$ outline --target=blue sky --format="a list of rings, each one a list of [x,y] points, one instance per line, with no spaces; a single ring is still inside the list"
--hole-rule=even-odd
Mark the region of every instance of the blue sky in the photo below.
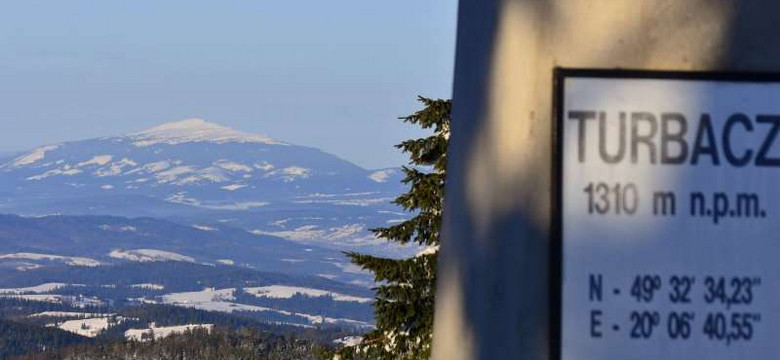
[[[263,133],[288,142],[321,148],[369,168],[396,166],[406,161],[391,145],[423,133],[394,119],[417,109],[416,94],[445,98],[451,94],[457,0],[403,0],[381,1],[362,0],[206,1],[25,1],[3,2],[0,12],[0,151],[24,150],[40,144],[121,134],[196,116],[244,131]]]

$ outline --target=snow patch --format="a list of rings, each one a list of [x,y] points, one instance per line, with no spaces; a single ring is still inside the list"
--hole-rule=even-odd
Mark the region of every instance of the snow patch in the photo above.
[[[91,158],[92,159],[77,164],[76,167],[80,167],[93,165],[104,166],[109,163],[112,159],[113,157],[110,155],[98,155]]]
[[[102,264],[98,261],[93,259],[82,257],[71,257],[55,255],[32,253],[14,253],[8,254],[0,255],[0,260],[10,259],[19,260],[35,260],[39,261],[43,260],[52,261],[59,261],[71,266],[75,266],[96,267]]]
[[[39,294],[48,293],[57,290],[66,286],[69,284],[59,283],[46,283],[39,285],[30,287],[18,288],[12,288],[0,289],[0,294],[5,295],[12,295],[35,294]]]
[[[244,202],[224,204],[202,205],[200,207],[217,210],[224,210],[243,211],[266,206],[270,204],[269,202],[262,202],[257,201],[253,202]]]
[[[262,170],[266,172],[273,170],[275,167],[275,166],[265,161],[264,161],[260,163],[255,163],[253,166],[257,169]]]
[[[289,167],[285,168],[282,170],[285,175],[302,176],[306,176],[311,173],[311,170],[309,169],[293,166],[294,167]]]
[[[362,342],[363,338],[362,336],[347,336],[349,337],[344,337],[339,339],[333,340],[333,344],[340,345],[346,347],[353,347],[358,345]]]
[[[144,173],[154,173],[162,171],[167,169],[171,167],[171,163],[168,161],[159,161],[155,162],[146,164],[139,168],[134,169],[126,173],[128,174],[139,173],[139,172]]]
[[[15,267],[16,270],[22,272],[26,271],[35,270],[43,267],[42,265],[26,262],[22,262],[24,263],[17,264]]]
[[[128,319],[117,315],[116,317],[105,317],[81,319],[65,321],[58,326],[59,329],[83,336],[93,338],[101,334],[101,333],[109,328],[121,324]]]
[[[216,167],[209,167],[201,170],[197,170],[194,175],[185,178],[174,182],[175,185],[185,185],[189,184],[206,182],[219,183],[227,181],[231,179],[226,175],[224,170]]]
[[[99,226],[99,228],[105,231],[127,232],[136,232],[137,228],[133,226],[127,225],[121,226],[117,226],[113,227],[109,225],[105,224]]]
[[[152,249],[138,249],[136,250],[114,250],[109,253],[110,258],[120,259],[137,262],[163,262],[168,261],[191,262],[195,262],[194,258],[172,252]]]
[[[248,293],[257,297],[261,297],[277,299],[289,299],[298,294],[311,297],[321,297],[330,296],[336,301],[347,302],[370,303],[374,299],[369,298],[346,295],[338,293],[317,289],[302,287],[275,285],[261,287],[247,288],[243,289]]]
[[[363,239],[362,235],[365,231],[365,226],[360,224],[350,224],[339,227],[332,227],[327,229],[321,229],[314,225],[309,225],[301,226],[292,230],[272,231],[255,230],[251,232],[256,235],[268,235],[280,237],[294,241],[306,241],[321,240],[330,242],[357,239]]]
[[[185,143],[202,142],[208,142],[221,144],[233,142],[240,143],[259,143],[273,145],[287,145],[283,143],[263,135],[256,135],[238,131],[212,123],[208,123],[202,119],[189,119],[183,121],[168,123],[143,131],[126,135],[132,140],[134,145],[138,147],[144,147],[159,144],[176,145]]]
[[[73,168],[72,169],[69,165],[65,165],[64,167],[47,171],[45,173],[33,176],[26,178],[26,180],[36,181],[38,180],[42,180],[49,177],[62,175],[67,176],[71,176],[76,175],[83,172],[81,170]]]
[[[307,320],[312,324],[335,324],[342,323],[360,326],[368,326],[367,323],[350,319],[332,318],[301,313],[297,313],[258,306],[241,304],[230,302],[234,300],[235,288],[217,290],[213,288],[208,288],[198,292],[175,293],[162,296],[162,302],[169,305],[192,308],[208,311],[216,311],[229,313],[246,311],[249,312],[272,312],[289,316],[297,316]],[[292,325],[301,325],[299,324],[289,324]]]
[[[360,224],[351,224],[347,225],[344,225],[340,227],[333,227],[329,229],[331,233],[326,237],[330,240],[339,240],[354,236],[360,233],[365,230],[364,226]]]
[[[18,157],[13,160],[12,166],[16,167],[20,167],[33,164],[39,161],[44,159],[47,152],[52,151],[58,149],[60,145],[47,145],[35,149],[30,152],[25,154]]]
[[[318,229],[318,227],[314,225],[305,225],[292,230],[284,231],[269,231],[255,230],[251,232],[256,235],[268,235],[280,237],[290,240],[299,241],[312,240],[325,237],[326,231]]]
[[[392,175],[396,173],[398,171],[395,169],[385,169],[383,170],[375,171],[368,176],[370,179],[378,183],[386,183],[390,177]]]
[[[296,196],[296,198],[333,198],[352,197],[372,195],[378,194],[381,192],[359,192],[355,193],[346,193],[338,194],[318,193],[314,193],[306,195],[300,196]]]
[[[203,225],[192,225],[193,228],[203,231],[218,231],[218,229],[216,228],[211,227]]]
[[[185,192],[181,192],[170,196],[164,200],[168,202],[215,210],[223,210],[242,211],[249,210],[253,208],[261,207],[269,205],[271,203],[267,202],[254,201],[248,202],[226,203],[213,203],[207,204],[203,203],[199,200],[193,198],[187,197]]]
[[[168,170],[157,173],[155,176],[158,182],[162,184],[169,183],[174,181],[181,175],[187,174],[195,171],[195,168],[191,166],[178,166]]]
[[[221,189],[229,191],[233,191],[241,189],[247,187],[247,185],[245,184],[233,184],[229,185],[221,187]]]
[[[347,206],[358,206],[363,207],[380,204],[387,204],[391,203],[395,199],[390,197],[384,198],[362,199],[331,199],[321,200],[315,199],[301,200],[297,200],[293,203],[300,204],[329,204]]]
[[[137,166],[136,162],[128,158],[124,158],[120,160],[112,163],[111,162],[110,166],[99,169],[92,174],[98,177],[103,177],[116,176],[120,175],[125,167],[131,166]]]
[[[234,172],[245,172],[249,173],[253,172],[253,168],[250,166],[224,159],[220,159],[212,164],[223,169]]]
[[[211,288],[207,288],[197,292],[188,292],[167,294],[162,297],[163,303],[170,304],[179,304],[200,303],[216,301],[231,301],[235,300],[235,288],[218,289]]]
[[[306,261],[302,259],[296,259],[284,258],[280,261],[296,264],[294,263],[301,263]]]
[[[165,201],[178,204],[193,206],[197,207],[201,206],[201,202],[198,200],[187,196],[185,192],[180,192],[175,194],[168,196]]]
[[[312,171],[313,170],[296,166],[293,166],[281,169],[272,171],[265,174],[265,177],[272,177],[277,176],[285,182],[290,182],[294,181],[298,179],[305,179],[311,176]]]
[[[423,249],[416,254],[415,257],[421,257],[427,255],[433,255],[438,253],[439,249],[439,245],[435,245],[433,246],[428,246]]]

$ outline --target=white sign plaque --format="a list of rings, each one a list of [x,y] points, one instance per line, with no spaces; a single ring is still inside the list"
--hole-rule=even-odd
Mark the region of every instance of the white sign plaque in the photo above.
[[[561,360],[751,360],[780,358],[780,84],[778,76],[723,74],[559,70],[557,81],[558,192],[560,271],[560,334],[557,345]]]

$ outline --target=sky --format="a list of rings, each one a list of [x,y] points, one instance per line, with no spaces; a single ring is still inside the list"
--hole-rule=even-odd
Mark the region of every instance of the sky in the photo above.
[[[418,109],[417,95],[448,99],[451,93],[455,42],[457,0],[403,0],[381,1],[360,0],[208,1],[49,1],[27,0],[0,3],[0,152],[25,150],[44,144],[130,133],[168,122],[197,118],[249,132],[255,132],[295,144],[316,147],[368,168],[396,167],[408,161],[392,146],[407,138],[426,135],[420,130],[396,119]]]

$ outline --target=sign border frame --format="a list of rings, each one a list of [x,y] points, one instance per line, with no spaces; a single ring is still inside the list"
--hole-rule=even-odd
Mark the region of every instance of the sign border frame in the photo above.
[[[565,82],[567,78],[642,80],[643,79],[703,81],[749,83],[780,83],[780,72],[704,71],[663,70],[626,69],[559,67],[553,67],[551,136],[552,154],[551,222],[549,268],[550,283],[549,290],[550,317],[549,336],[549,352],[551,360],[562,360],[563,302],[563,188],[563,133]]]

